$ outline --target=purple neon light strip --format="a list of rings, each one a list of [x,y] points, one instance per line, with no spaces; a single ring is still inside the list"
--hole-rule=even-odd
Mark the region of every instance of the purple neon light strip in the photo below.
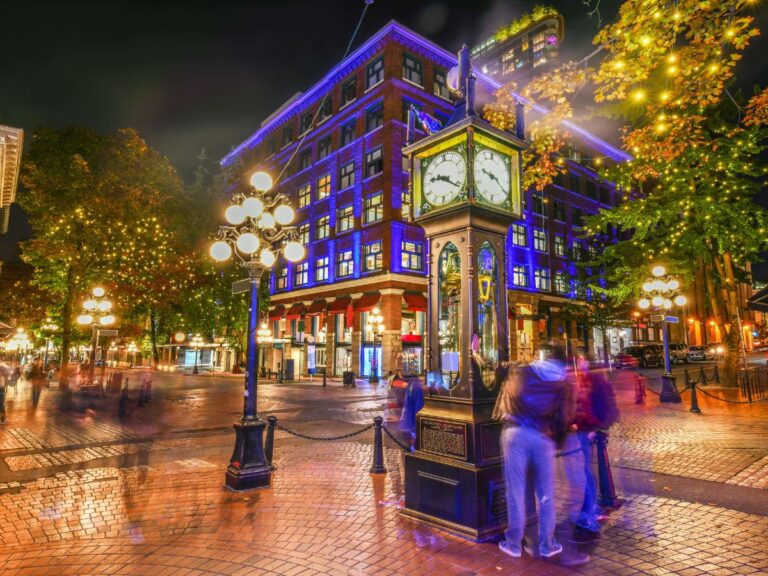
[[[293,104],[252,135],[221,160],[220,165],[227,167],[245,150],[257,142],[261,136],[283,121],[285,117],[293,113],[295,109],[300,108],[326,88],[326,84],[334,82],[338,74],[335,70],[329,73]],[[396,22],[392,21],[377,33],[348,57],[341,68],[345,68],[363,55],[374,45],[391,32],[395,32],[425,49],[431,51],[454,65],[457,61],[455,56],[449,52]],[[569,121],[565,120],[562,123],[616,161],[628,161],[632,159],[631,155],[609,144]],[[534,104],[519,94],[513,93],[515,97],[541,114],[550,113],[547,108]],[[478,70],[474,70],[476,76],[493,88],[502,87],[500,83],[487,76]]]

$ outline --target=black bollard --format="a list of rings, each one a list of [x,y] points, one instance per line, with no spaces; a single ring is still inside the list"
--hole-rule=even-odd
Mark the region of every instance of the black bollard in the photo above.
[[[274,416],[270,416],[267,418],[268,422],[267,436],[265,444],[265,457],[270,469],[274,470],[275,467],[272,461],[273,459],[274,437],[277,422],[278,418]]]
[[[718,367],[719,366],[715,365],[713,375],[713,382],[719,384],[721,383],[720,380],[719,372]]]
[[[698,384],[699,383],[703,385],[708,383],[706,375],[703,366],[700,367],[700,372],[698,380]]]
[[[375,431],[373,453],[373,464],[370,470],[370,474],[378,474],[387,473],[387,469],[384,464],[383,453],[383,445],[382,430],[383,418],[377,415],[374,419]]]
[[[326,370],[324,370],[323,373],[322,386],[325,387],[326,387],[327,383],[327,379]]]
[[[644,400],[646,395],[645,387],[643,382],[644,378],[640,375],[638,373],[635,377],[635,404],[641,405],[644,404]]]
[[[684,377],[686,386],[688,386],[691,381],[691,379],[687,368],[685,368],[684,371]]]
[[[688,383],[691,389],[691,401],[690,412],[699,414],[701,411],[699,407],[698,402],[696,388],[696,383],[692,381]]]
[[[617,498],[611,471],[607,450],[608,437],[606,433],[601,431],[596,431],[596,438],[599,484],[600,495],[599,502],[601,505],[613,508],[619,508],[623,504],[622,500]]]

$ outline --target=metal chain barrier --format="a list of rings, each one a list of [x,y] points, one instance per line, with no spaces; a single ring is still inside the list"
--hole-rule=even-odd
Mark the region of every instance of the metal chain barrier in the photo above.
[[[555,455],[556,458],[563,457],[565,457],[576,454],[582,451],[582,447],[580,446],[578,447],[573,449],[566,452],[557,452]]]
[[[280,430],[285,432],[293,436],[304,439],[314,441],[338,441],[358,435],[374,427],[375,424],[368,425],[358,430],[343,435],[327,437],[313,436],[305,434],[286,428],[279,424],[275,426]]]
[[[703,389],[699,387],[697,387],[698,392],[715,399],[726,403],[735,404],[752,404],[761,402],[768,401],[768,398],[757,400],[753,400],[752,402],[748,401],[737,401],[725,399],[710,393]]]
[[[402,449],[405,451],[410,452],[411,448],[410,447],[405,445],[401,442],[388,430],[386,426],[382,426],[383,429],[387,436],[396,444]]]

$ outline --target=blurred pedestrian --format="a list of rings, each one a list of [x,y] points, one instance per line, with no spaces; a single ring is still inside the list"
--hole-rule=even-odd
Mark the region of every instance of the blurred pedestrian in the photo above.
[[[415,450],[416,440],[416,415],[424,406],[424,388],[420,378],[416,376],[411,376],[406,378],[407,384],[404,396],[403,408],[398,428],[400,431],[408,435],[410,442],[410,449],[412,453]],[[395,378],[403,380],[399,372]]]
[[[127,377],[124,382],[123,386],[121,390],[118,405],[119,413],[119,417],[122,421],[127,414],[129,399],[129,380]]]
[[[42,358],[38,358],[33,361],[30,369],[28,379],[30,380],[32,387],[32,398],[33,406],[37,406],[38,404],[43,386],[46,380],[46,376],[42,364]]]
[[[8,383],[12,373],[12,369],[4,361],[0,361],[0,423],[4,423],[6,419],[5,399]]]
[[[151,386],[152,382],[149,373],[145,373],[142,378],[142,381],[140,385],[139,392],[138,406],[143,406],[149,403],[151,396]]]
[[[581,470],[571,468],[571,484],[575,486],[585,485],[581,509],[572,516],[572,521],[578,526],[595,533],[600,533],[599,518],[603,512],[597,503],[597,485],[593,469],[593,445],[596,431],[606,431],[617,421],[619,414],[615,393],[612,386],[602,373],[591,370],[585,357],[581,355],[577,359],[576,391],[577,397],[575,423],[576,433],[581,450],[582,462]],[[582,478],[577,478],[575,474],[581,474]]]
[[[504,423],[501,439],[507,505],[508,525],[504,540],[499,543],[500,550],[513,558],[522,556],[524,534],[529,505],[526,490],[530,472],[537,507],[538,519],[538,551],[529,541],[527,552],[547,558],[562,553],[562,547],[555,539],[554,466],[555,449],[562,445],[572,422],[574,403],[572,388],[568,382],[564,350],[556,346],[541,347],[541,359],[511,371],[503,384],[494,409],[494,417]]]

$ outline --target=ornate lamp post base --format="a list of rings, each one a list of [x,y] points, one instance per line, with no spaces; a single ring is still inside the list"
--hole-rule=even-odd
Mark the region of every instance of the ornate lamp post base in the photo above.
[[[263,435],[266,423],[259,419],[252,419],[234,423],[236,435],[236,442],[232,457],[225,475],[225,488],[236,492],[270,486],[271,471],[266,459],[264,450]]]
[[[662,387],[660,395],[660,401],[666,403],[681,403],[681,398],[678,392],[675,384],[676,380],[675,376],[670,374],[666,374],[661,376]]]

